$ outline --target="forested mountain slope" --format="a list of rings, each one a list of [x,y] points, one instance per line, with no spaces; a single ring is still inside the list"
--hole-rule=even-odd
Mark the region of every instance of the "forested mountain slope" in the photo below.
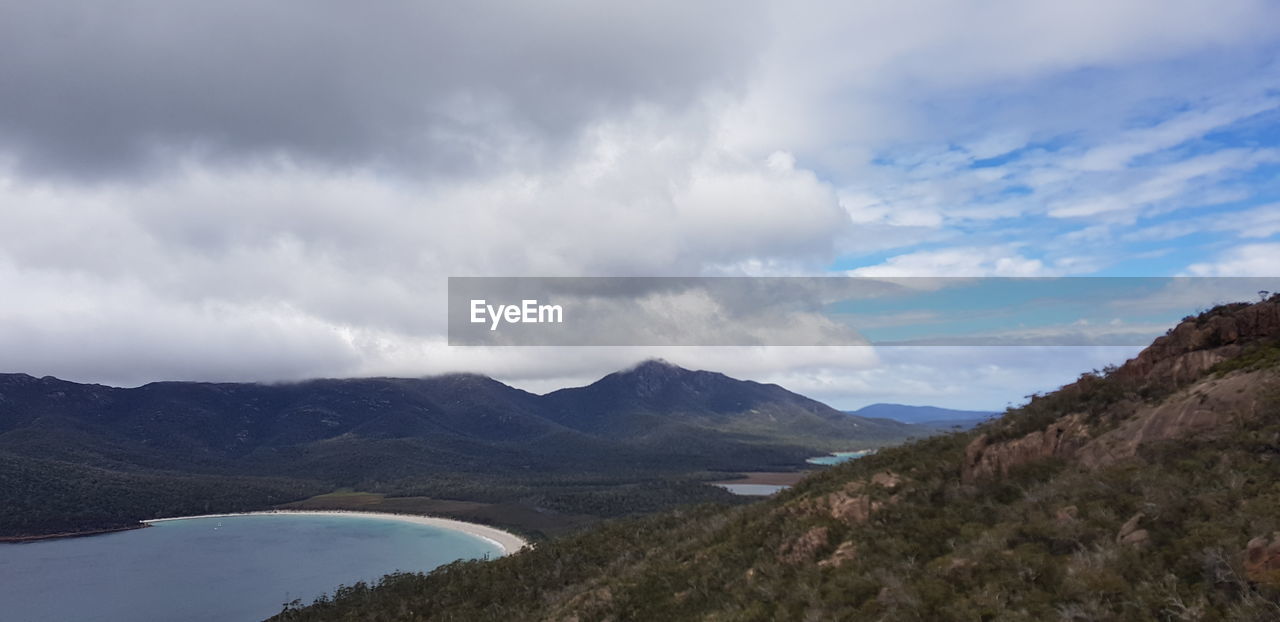
[[[884,403],[877,403],[866,406],[854,411],[847,411],[851,414],[864,417],[889,419],[906,423],[936,427],[948,427],[954,425],[970,427],[999,414],[997,412],[951,409],[932,406],[920,406]]]
[[[649,360],[633,368],[612,374],[588,386],[557,391],[546,395],[548,417],[564,426],[605,437],[650,446],[662,445],[676,449],[682,440],[693,438],[716,443],[751,442],[760,443],[775,439],[787,439],[799,445],[836,450],[849,448],[848,439],[856,439],[867,447],[900,441],[918,430],[892,420],[849,415],[776,385],[737,380],[716,372],[688,370],[662,361]]]
[[[456,563],[428,575],[395,575],[374,588],[362,585],[340,591],[334,599],[282,613],[280,620],[1192,620],[1280,620],[1280,297],[1265,302],[1222,306],[1183,322],[1131,361],[1116,369],[1082,375],[1078,381],[1012,410],[975,431],[925,439],[826,470],[769,500],[746,507],[703,507],[611,523],[498,561]]]
[[[617,485],[662,481],[665,492],[649,486],[636,507],[650,507],[653,499],[723,499],[724,490],[677,481],[718,471],[794,468],[809,456],[829,450],[878,446],[918,434],[917,429],[900,423],[849,417],[784,389],[652,361],[586,386],[539,397],[483,376],[459,374],[417,379],[373,378],[273,384],[162,382],[124,389],[11,373],[0,377],[0,537],[86,531],[125,526],[160,515],[263,508],[343,487],[397,495],[431,496],[489,502],[521,502],[538,510],[545,502],[574,512],[619,506]],[[584,487],[600,499],[583,499]]]

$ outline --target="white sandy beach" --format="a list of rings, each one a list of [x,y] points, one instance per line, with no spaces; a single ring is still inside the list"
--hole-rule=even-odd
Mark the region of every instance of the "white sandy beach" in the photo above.
[[[484,525],[449,519],[417,515],[371,512],[327,510],[277,510],[240,513],[232,513],[150,519],[141,521],[146,524],[161,522],[205,518],[214,518],[259,515],[319,515],[342,516],[399,521],[460,531],[486,540],[497,545],[506,556],[530,545],[526,540],[512,533]]]

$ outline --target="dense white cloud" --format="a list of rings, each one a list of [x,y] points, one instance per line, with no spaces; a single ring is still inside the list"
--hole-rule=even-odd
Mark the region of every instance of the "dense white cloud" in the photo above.
[[[1241,198],[1229,181],[1276,162],[1274,149],[1250,144],[1179,152],[1184,143],[1275,109],[1275,66],[1268,64],[1280,8],[1270,2],[1144,2],[646,3],[625,7],[587,3],[355,6],[337,2],[194,4],[135,0],[124,3],[0,3],[0,368],[120,383],[162,378],[265,379],[476,370],[539,388],[583,380],[649,355],[760,378],[775,378],[844,400],[889,382],[933,384],[944,363],[884,366],[868,348],[724,352],[709,350],[481,350],[444,346],[444,278],[468,275],[814,274],[848,257],[869,257],[848,268],[856,275],[1076,275],[1099,269],[1122,228],[1142,218]],[[1275,231],[1274,211],[1258,208],[1236,227],[1208,228],[1259,242],[1187,268],[1193,275],[1262,270]],[[1046,376],[1009,376],[996,369],[939,398],[980,401],[1004,385],[1043,388]],[[1080,224],[1067,236],[1023,221],[1034,216]],[[1146,239],[1171,239],[1189,228],[1169,222]]]
[[[236,162],[282,154],[318,166],[345,167],[372,164],[406,176],[491,174],[496,169],[522,168],[560,159],[560,149],[587,126],[608,121],[640,104],[680,109],[711,92],[736,89],[754,59],[746,45],[761,36],[761,12],[751,2],[657,3],[612,6],[569,0],[530,4],[483,0],[460,5],[395,0],[370,7],[336,1],[259,3],[237,0],[215,3],[132,0],[106,5],[90,0],[63,3],[0,3],[0,137],[26,173],[64,178],[117,176],[164,165],[175,154],[193,152],[208,160]]]
[[[1280,276],[1280,243],[1268,243],[1266,244],[1248,244],[1224,251],[1212,262],[1196,263],[1189,266],[1187,271],[1191,276],[1270,277]]]

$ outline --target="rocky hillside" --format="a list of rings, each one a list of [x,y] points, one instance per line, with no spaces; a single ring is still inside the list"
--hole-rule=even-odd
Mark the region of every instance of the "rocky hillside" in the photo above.
[[[1038,459],[1061,458],[1093,470],[1135,456],[1141,446],[1155,442],[1234,429],[1234,424],[1257,418],[1272,399],[1277,376],[1264,363],[1274,359],[1274,341],[1280,337],[1280,305],[1274,299],[1262,303],[1224,305],[1195,318],[1188,318],[1122,366],[1103,374],[1089,373],[1050,396],[1040,396],[1005,421],[993,425],[967,445],[964,475],[967,479],[1006,473],[1012,468]],[[1240,373],[1214,373],[1233,369]]]
[[[837,620],[1280,620],[1280,330],[1280,298],[1256,304],[1223,306],[1185,321],[1120,368],[1089,373],[1059,391],[1038,397],[974,431],[927,439],[825,470],[766,502],[735,508],[708,506],[613,523],[494,562],[457,563],[426,576],[394,575],[377,586],[358,585],[310,607],[285,610],[280,620]]]

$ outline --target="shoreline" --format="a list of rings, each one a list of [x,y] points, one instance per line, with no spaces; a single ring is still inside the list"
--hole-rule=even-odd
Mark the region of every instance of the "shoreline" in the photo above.
[[[206,518],[230,518],[242,516],[299,515],[340,516],[398,521],[458,531],[487,541],[502,550],[501,557],[512,554],[532,545],[527,540],[513,533],[485,525],[451,519],[420,515],[380,512],[332,510],[266,510],[260,511],[158,518],[140,521],[145,527],[154,523]]]
[[[67,539],[81,537],[87,537],[135,530],[145,528],[150,525],[139,523],[139,524],[127,526],[107,528],[86,531],[20,536],[10,536],[0,537],[0,544],[12,543],[16,544],[58,539]]]
[[[818,469],[809,469],[798,471],[748,471],[740,472],[741,477],[730,479],[723,479],[705,482],[712,485],[735,484],[760,485],[778,485],[789,486],[794,485],[805,477],[818,471]]]
[[[844,451],[833,451],[824,456],[808,458],[805,462],[812,465],[822,466],[827,467],[842,464],[851,460],[873,455],[878,452],[878,448],[869,448],[865,449]]]

